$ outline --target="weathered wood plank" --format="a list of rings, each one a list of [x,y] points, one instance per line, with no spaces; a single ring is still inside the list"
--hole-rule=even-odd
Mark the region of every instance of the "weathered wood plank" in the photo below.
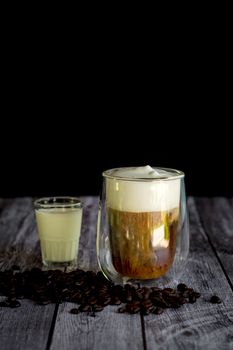
[[[215,251],[220,259],[223,266],[231,282],[231,285],[233,285],[233,198],[220,198],[195,198],[195,201],[202,224],[204,229],[207,234],[210,241]]]
[[[21,301],[21,307],[16,309],[0,308],[0,350],[6,350],[23,349],[27,350],[36,349],[46,349],[47,342],[54,311],[54,305],[47,305],[45,306],[35,305],[31,302],[26,300]]]
[[[0,269],[6,269],[12,266],[10,265],[16,264],[23,268],[27,268],[37,266],[41,266],[40,246],[36,229],[32,199],[30,198],[19,198],[15,199],[2,199],[0,202]]]
[[[218,230],[214,231],[208,209],[204,213],[205,200],[198,208],[203,214],[200,222],[194,199],[189,200],[191,218],[191,247],[189,259],[181,280],[202,292],[203,296],[195,305],[187,305],[177,310],[167,310],[163,315],[157,316],[150,315],[144,318],[147,344],[147,349],[202,349],[233,349],[233,307],[232,292],[206,236],[204,222],[212,228],[208,233],[210,240],[214,236],[227,229],[227,235],[231,230],[231,199],[223,217],[225,223],[219,223]],[[143,349],[140,316],[120,314],[116,313],[117,307],[108,307],[94,318],[84,314],[72,315],[68,312],[74,305],[66,302],[59,307],[57,320],[52,340],[51,348],[57,350],[66,348],[73,349],[101,349],[105,347],[116,349]],[[30,198],[10,200],[0,200],[0,269],[9,268],[13,264],[17,264],[24,268],[41,265],[40,249],[36,231],[32,203]],[[46,347],[55,305],[40,306],[34,305],[28,301],[22,301],[22,308],[0,310],[0,349],[42,349]],[[96,237],[96,223],[98,202],[97,198],[83,198],[85,204],[83,225],[79,253],[79,264],[80,268],[96,270],[97,266],[95,249]],[[214,238],[213,243],[215,247],[220,243],[219,256],[223,262],[225,251],[224,244],[230,245],[230,239],[219,241]],[[206,301],[212,293],[221,294],[224,301],[221,305],[212,305]],[[220,211],[219,204],[212,204],[213,212]],[[226,271],[230,274],[230,265],[224,264]],[[209,215],[208,222],[205,216]],[[221,245],[222,241],[226,242]]]
[[[78,305],[68,303],[59,306],[58,316],[53,335],[51,350],[74,349],[91,349],[95,350],[112,349],[117,350],[142,349],[143,345],[140,315],[128,315],[116,313],[119,307],[109,306],[100,313],[93,317],[84,314],[73,315],[69,313],[71,308]],[[81,238],[80,240],[79,261],[79,266],[84,269],[97,270],[96,251],[96,229],[98,205],[98,199],[91,197],[83,198],[84,204],[84,213]]]
[[[91,270],[96,271],[98,270],[98,266],[96,252],[96,230],[97,220],[99,201],[98,197],[81,197],[84,206],[83,213],[82,228],[79,245],[78,260],[78,264],[79,268],[86,270]]]
[[[95,350],[110,349],[128,350],[133,349],[143,349],[140,315],[129,315],[117,313],[118,307],[110,306],[106,307],[101,313],[96,314],[96,317],[92,317],[85,314],[71,315],[68,311],[73,307],[77,307],[77,305],[69,303],[67,303],[60,306],[57,320],[54,332],[51,350],[70,349],[91,349]]]
[[[150,315],[144,318],[147,344],[148,350],[153,349],[212,349],[233,349],[233,295],[227,280],[223,273],[220,265],[210,246],[199,219],[193,198],[189,199],[191,235],[190,255],[182,277],[180,281],[184,282],[191,286],[202,293],[202,297],[194,304],[185,305],[180,309],[169,309],[163,314],[159,316]],[[213,305],[208,302],[209,297],[215,293],[222,297],[223,303],[219,305]]]
[[[18,265],[23,269],[27,269],[36,266],[41,267],[40,249],[35,224],[33,207],[31,198],[23,198],[19,199],[6,199],[0,201],[0,265],[1,271],[9,268],[14,264]],[[48,339],[51,324],[55,308],[53,304],[45,306],[34,305],[31,301],[23,300],[21,303],[21,307],[16,309],[0,308],[0,349],[3,350],[7,349],[11,350],[16,349],[45,349]],[[5,297],[0,297],[2,301]]]

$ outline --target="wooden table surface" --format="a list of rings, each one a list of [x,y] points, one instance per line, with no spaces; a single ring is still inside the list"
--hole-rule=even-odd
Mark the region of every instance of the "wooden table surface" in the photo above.
[[[68,349],[121,349],[173,349],[233,349],[233,199],[221,198],[188,198],[190,218],[191,237],[189,257],[181,281],[201,292],[202,296],[195,304],[186,304],[179,309],[166,309],[162,315],[151,315],[147,316],[122,314],[117,313],[118,306],[108,306],[95,317],[91,317],[84,313],[73,315],[68,312],[76,304],[66,303],[58,305],[52,304],[44,306],[34,305],[30,300],[22,300],[22,306],[16,309],[0,308],[0,349],[34,349],[49,349],[53,350]],[[15,199],[0,199],[0,269],[5,270],[16,264],[22,268],[41,267],[40,247],[36,230],[32,198],[17,198]],[[98,201],[97,197],[83,197],[84,205],[84,213],[79,252],[79,266],[84,269],[97,270],[97,265],[95,248]],[[212,304],[207,301],[212,294],[218,294],[223,300],[222,304]]]

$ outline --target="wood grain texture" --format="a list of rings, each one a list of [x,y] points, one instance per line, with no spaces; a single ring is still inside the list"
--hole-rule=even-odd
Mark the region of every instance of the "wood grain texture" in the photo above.
[[[82,227],[79,245],[78,260],[78,264],[79,268],[86,270],[91,270],[96,271],[98,270],[98,266],[96,254],[96,234],[97,220],[99,201],[98,197],[81,197],[84,207],[83,212]]]
[[[20,265],[21,269],[26,269],[37,266],[41,268],[40,248],[35,223],[32,199],[28,198],[23,198],[19,199],[8,199],[0,200],[0,267],[2,271],[9,268],[14,264]],[[25,300],[20,301],[22,306],[16,309],[0,308],[0,350],[27,349],[45,349],[55,308],[54,304],[44,306],[35,305],[30,301]],[[5,297],[0,297],[2,301]]]
[[[145,327],[146,346],[148,350],[165,349],[233,349],[233,294],[227,279],[223,271],[223,267],[232,281],[232,214],[233,200],[224,198],[208,199],[195,199],[189,198],[191,235],[190,254],[183,275],[180,280],[190,285],[202,293],[202,297],[194,305],[188,304],[179,309],[168,309],[161,316],[153,315],[145,316],[143,320]],[[0,309],[0,349],[46,349],[50,328],[53,335],[50,349],[56,350],[73,349],[143,349],[143,343],[141,319],[139,315],[117,314],[118,307],[109,306],[95,317],[84,314],[73,315],[68,312],[76,304],[66,303],[59,306],[55,327],[51,327],[55,305],[39,306],[23,299],[21,308],[15,309]],[[4,270],[15,264],[19,265],[22,269],[34,266],[41,266],[40,247],[35,225],[33,206],[30,198],[0,199],[0,269]],[[84,211],[82,230],[79,249],[79,267],[88,270],[97,270],[98,266],[96,258],[96,226],[98,206],[98,197],[83,197]],[[222,296],[223,303],[219,305],[210,304],[208,300],[213,293]]]
[[[33,203],[31,198],[18,198],[14,199],[5,199],[0,200],[0,269],[8,269],[11,265],[16,264],[23,268],[41,266],[40,246],[36,229],[34,214]]]
[[[194,304],[185,305],[180,309],[168,309],[161,315],[156,317],[152,315],[145,317],[145,325],[147,345],[148,350],[153,349],[217,349],[233,349],[233,297],[231,289],[218,261],[211,248],[207,238],[200,222],[194,200],[191,198],[189,201],[190,219],[191,237],[189,258],[180,281],[184,282],[202,293],[202,297]],[[209,298],[214,294],[220,295],[224,302],[219,305],[214,305],[208,302]]]
[[[54,331],[51,348],[52,350],[65,349],[91,349],[95,350],[110,349],[118,350],[131,349],[142,349],[143,345],[140,315],[127,315],[117,313],[119,306],[108,306],[101,313],[97,313],[95,318],[84,313],[77,315],[72,315],[69,312],[72,307],[77,307],[77,304],[65,303],[59,307],[57,320]],[[80,267],[86,270],[98,270],[96,255],[96,231],[98,204],[98,197],[87,197],[82,199],[84,204],[84,211],[81,239],[80,240],[79,258],[78,259]]]
[[[219,198],[195,198],[195,204],[196,204],[203,228],[207,235],[213,247],[221,261],[228,276],[231,281],[231,285],[233,285],[233,198]]]
[[[140,316],[138,315],[129,315],[116,313],[119,307],[111,306],[106,307],[101,313],[96,314],[96,317],[92,317],[84,313],[83,314],[73,315],[68,312],[73,307],[77,307],[77,305],[69,303],[67,303],[60,306],[51,348],[52,350],[63,349],[91,349],[95,350],[106,349],[117,349],[121,350],[138,349],[143,349],[143,345],[141,329]]]

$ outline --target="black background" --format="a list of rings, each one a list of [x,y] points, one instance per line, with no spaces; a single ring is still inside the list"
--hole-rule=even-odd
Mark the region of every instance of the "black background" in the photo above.
[[[233,196],[232,175],[232,104],[229,48],[226,37],[219,36],[217,27],[200,33],[196,31],[182,31],[177,36],[172,32],[140,36],[136,31],[105,36],[98,36],[95,31],[78,34],[70,40],[58,31],[43,33],[39,30],[30,36],[28,29],[23,33],[15,31],[6,39],[2,68],[2,84],[0,140],[1,151],[0,166],[0,197],[63,195],[98,195],[101,188],[101,172],[105,169],[122,166],[132,166],[149,165],[178,168],[186,173],[187,195],[206,196]]]
[[[2,149],[1,183],[0,192],[1,196],[29,196],[66,195],[98,195],[101,188],[101,172],[106,169],[121,166],[147,165],[177,168],[185,172],[187,191],[188,195],[207,196],[232,196],[231,163],[231,140],[228,135],[227,127],[222,125],[224,121],[212,121],[211,125],[207,124],[207,130],[201,118],[188,118],[183,120],[180,116],[172,116],[171,120],[164,116],[155,115],[148,118],[146,114],[140,113],[130,118],[128,116],[112,115],[110,111],[104,120],[99,114],[94,122],[91,116],[78,116],[72,121],[70,116],[60,116],[60,120],[56,118],[32,118],[31,123],[20,118],[17,122],[12,122],[4,132],[6,136],[9,132],[10,137],[4,138]],[[13,135],[12,124],[15,130]],[[222,134],[226,137],[221,139]]]

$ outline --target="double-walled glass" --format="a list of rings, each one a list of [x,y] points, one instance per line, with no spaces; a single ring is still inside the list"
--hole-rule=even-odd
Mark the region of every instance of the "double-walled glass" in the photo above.
[[[175,169],[155,168],[163,173],[169,172],[169,176],[165,176],[149,179],[123,177],[114,175],[117,169],[113,169],[103,172],[103,179],[102,196],[100,200],[97,230],[97,256],[99,265],[106,278],[118,283],[137,282],[155,282],[159,279],[166,283],[177,280],[181,273],[188,255],[189,247],[189,229],[184,180],[184,173]]]

